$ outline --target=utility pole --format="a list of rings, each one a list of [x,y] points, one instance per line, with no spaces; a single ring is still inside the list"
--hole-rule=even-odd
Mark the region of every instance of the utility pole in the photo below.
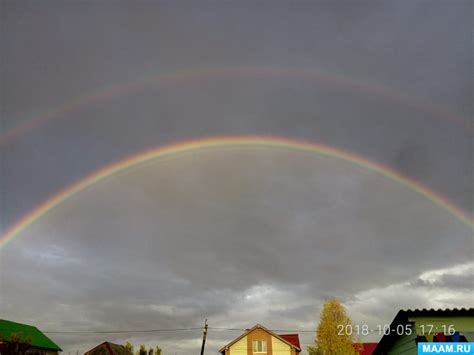
[[[201,351],[201,355],[204,355],[205,343],[207,335],[208,326],[207,321],[207,319],[206,318],[203,332],[203,337]]]

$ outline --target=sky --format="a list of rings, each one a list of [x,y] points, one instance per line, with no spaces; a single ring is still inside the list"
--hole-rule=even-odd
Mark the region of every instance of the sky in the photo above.
[[[4,1],[0,2],[1,21],[0,144],[0,318],[36,325],[44,331],[89,331],[200,328],[207,317],[210,328],[206,352],[212,355],[242,332],[215,328],[244,329],[260,323],[270,329],[298,332],[304,348],[312,342],[323,302],[332,297],[340,298],[355,324],[388,324],[400,309],[469,307],[473,305],[474,257],[472,226],[461,219],[459,211],[471,218],[473,209],[472,104],[472,2],[460,0],[267,2],[141,1]],[[190,141],[255,136],[260,144],[204,145],[149,160],[114,173],[74,194],[21,230],[9,243],[2,243],[7,232],[38,206],[76,182],[109,165],[150,150]],[[194,354],[201,348],[201,329],[167,332],[95,334],[50,333],[65,352],[84,352],[103,340],[162,346],[164,354]],[[427,195],[391,177],[387,169],[431,191]],[[335,155],[324,154],[324,149],[303,150],[298,141],[340,152]],[[269,137],[282,139],[293,144],[270,144]],[[380,168],[370,170],[361,158]],[[378,341],[377,333],[361,340]],[[438,203],[440,197],[456,208]]]

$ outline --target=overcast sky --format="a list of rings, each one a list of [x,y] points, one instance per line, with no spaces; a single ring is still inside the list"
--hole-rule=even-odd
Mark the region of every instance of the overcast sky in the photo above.
[[[0,1],[1,6],[1,48],[0,227],[4,231],[48,198],[74,182],[111,163],[152,148],[192,139],[230,135],[276,136],[328,145],[386,166],[446,198],[468,215],[472,215],[473,182],[472,135],[472,1],[397,1],[236,2]],[[323,301],[331,296],[342,299],[355,323],[372,325],[389,323],[400,308],[448,308],[473,306],[474,269],[472,229],[444,207],[380,173],[370,171],[350,161],[287,148],[255,146],[200,149],[143,164],[94,184],[43,216],[0,251],[0,318],[33,324],[45,330],[132,330],[199,327],[207,317],[212,328],[247,328],[259,323],[271,329],[315,330]],[[200,329],[180,332],[92,335],[50,334],[65,351],[85,351],[103,340],[161,345],[165,354],[195,354],[200,348]],[[207,349],[210,354],[239,335],[240,331],[210,330]],[[313,333],[299,333],[304,347],[312,341]],[[379,339],[373,334],[366,341]]]

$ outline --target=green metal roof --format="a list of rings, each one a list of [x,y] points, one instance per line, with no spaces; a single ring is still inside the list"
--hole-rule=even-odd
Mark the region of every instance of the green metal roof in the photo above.
[[[35,327],[30,325],[0,319],[0,337],[2,341],[8,342],[12,334],[21,334],[22,338],[31,338],[31,345],[36,348],[48,349],[49,350],[61,351],[62,349],[50,339],[39,330]]]

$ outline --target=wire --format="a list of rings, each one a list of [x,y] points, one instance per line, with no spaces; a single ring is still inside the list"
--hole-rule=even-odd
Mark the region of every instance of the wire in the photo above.
[[[308,332],[313,333],[316,331],[314,330],[304,330],[298,329],[298,330],[278,329],[268,329],[271,330],[273,332],[287,332],[292,333],[290,332],[299,333],[306,333]],[[208,327],[208,329],[219,330],[238,331],[246,331],[249,329],[241,328],[233,328],[215,327]]]
[[[194,330],[204,330],[204,327],[175,328],[150,329],[134,330],[78,330],[62,331],[50,330],[42,331],[43,333],[54,334],[109,334],[132,333],[143,333],[166,332],[193,331]],[[298,329],[269,329],[273,332],[284,333],[320,333],[321,331],[316,330]],[[244,332],[250,330],[247,328],[237,328],[215,327],[208,327],[209,330],[226,331],[239,331]],[[375,332],[375,329],[369,329],[368,332]],[[363,334],[354,334],[360,336]]]
[[[43,333],[54,334],[104,334],[127,333],[143,333],[162,332],[185,331],[187,331],[203,329],[203,327],[193,327],[189,328],[179,328],[159,329],[155,329],[133,330],[102,330],[82,331],[76,330],[78,331],[42,331]]]

